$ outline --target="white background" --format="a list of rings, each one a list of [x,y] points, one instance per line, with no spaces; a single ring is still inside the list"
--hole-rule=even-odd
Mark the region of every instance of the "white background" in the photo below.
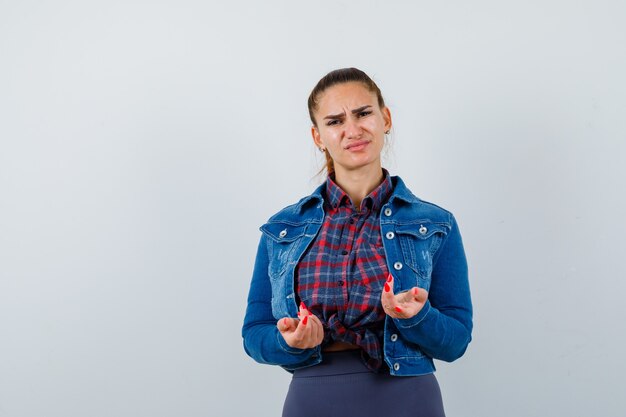
[[[391,149],[385,165],[419,196],[450,209],[458,219],[468,255],[475,312],[474,339],[465,356],[453,364],[436,363],[448,416],[623,416],[626,409],[623,378],[626,373],[624,307],[626,268],[624,263],[626,150],[626,4],[622,1],[443,1],[435,2],[315,1],[0,1],[0,417],[278,416],[290,376],[280,368],[258,365],[243,353],[240,331],[260,226],[274,212],[311,191],[322,179],[314,175],[323,164],[310,139],[306,99],[317,80],[332,69],[354,65],[370,74],[380,85],[394,119]]]

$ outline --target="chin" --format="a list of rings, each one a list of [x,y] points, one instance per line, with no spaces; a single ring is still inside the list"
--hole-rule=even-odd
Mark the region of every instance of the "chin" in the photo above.
[[[362,160],[358,161],[354,160],[349,161],[349,162],[344,164],[340,164],[344,169],[349,170],[355,170],[363,168],[374,165],[378,166],[382,166],[379,158],[372,158],[374,159]]]

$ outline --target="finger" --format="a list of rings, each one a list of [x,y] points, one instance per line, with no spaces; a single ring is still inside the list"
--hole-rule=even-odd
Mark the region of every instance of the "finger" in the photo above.
[[[319,319],[316,315],[310,313],[307,317],[308,317],[307,322],[307,326],[311,327],[313,330],[317,330],[321,323]]]
[[[418,287],[414,287],[410,289],[410,290],[397,295],[397,299],[399,303],[412,303],[417,301],[417,298],[419,289]]]
[[[381,298],[382,300],[387,302],[388,303],[394,299],[394,291],[393,289],[394,281],[393,277],[390,273],[384,285]]]
[[[306,317],[308,317],[306,322],[305,322],[309,327],[313,328],[313,326],[311,323],[312,318],[315,317],[313,314],[306,305],[302,299],[301,303],[300,303],[298,315],[302,321]],[[308,337],[316,332],[307,332]]]
[[[388,315],[393,318],[405,318],[406,316],[406,306],[403,305],[399,303],[397,303],[390,308],[391,312]]]
[[[277,321],[277,325],[278,329],[281,333],[283,333],[290,330],[292,326],[293,319],[292,319],[288,317],[285,317]]]
[[[309,317],[309,322],[314,330],[314,339],[316,343],[316,345],[322,342],[323,341],[324,333],[324,329],[323,325],[320,320],[316,315],[313,315]]]
[[[301,301],[299,308],[298,316],[302,318],[305,316],[309,315],[311,314],[304,302],[305,301]]]
[[[315,315],[310,314],[303,319],[303,321],[306,327],[305,334],[305,342],[307,345],[307,347],[315,347],[317,344],[317,340],[319,333],[320,325],[319,321]]]
[[[396,295],[396,299],[398,303],[394,308],[396,313],[392,316],[395,318],[404,319],[412,317],[419,312],[427,300],[428,292],[425,290],[418,287],[414,287],[409,290]]]
[[[295,340],[299,343],[301,343],[305,341],[308,333],[310,332],[309,317],[308,315],[304,315],[304,316],[298,323],[296,327],[293,335]]]
[[[316,316],[311,314],[304,317],[300,323],[302,330],[301,337],[305,348],[315,347],[317,344],[317,339],[321,323],[315,320]]]
[[[322,323],[319,318],[315,315],[309,312],[309,316],[307,316],[307,324],[306,324],[308,332],[306,336],[311,344],[310,348],[319,345],[323,341],[324,333],[324,327]]]
[[[386,282],[385,282],[381,297],[381,302],[385,313],[393,317],[395,316],[395,308],[397,304],[396,298],[394,294],[393,287],[394,282],[393,275],[389,274]]]
[[[414,300],[420,303],[425,303],[428,297],[428,292],[424,289],[418,287],[414,287],[411,292]]]
[[[308,342],[310,342],[314,347],[317,343],[317,340],[319,336],[320,328],[319,324],[315,321],[314,317],[316,316],[312,315],[308,317],[307,325],[308,329],[307,328],[308,332],[307,338],[308,336]]]

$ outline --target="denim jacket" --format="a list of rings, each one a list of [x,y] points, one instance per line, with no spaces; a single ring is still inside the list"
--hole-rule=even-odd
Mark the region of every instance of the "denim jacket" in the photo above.
[[[394,192],[381,209],[380,227],[388,268],[394,277],[394,290],[396,294],[416,286],[429,291],[428,300],[420,312],[409,320],[386,317],[384,329],[384,358],[392,375],[405,376],[427,374],[435,371],[433,358],[450,362],[463,355],[471,339],[472,323],[472,311],[466,259],[456,220],[450,212],[414,196],[399,177],[392,177]],[[302,255],[318,234],[324,218],[322,184],[312,194],[285,208],[273,216],[260,228],[262,232],[255,263],[242,332],[244,348],[248,355],[260,363],[279,365],[291,372],[296,369],[316,365],[322,361],[321,346],[305,349],[291,348],[285,341],[275,325],[283,317],[297,317],[298,308],[294,291],[294,270]]]

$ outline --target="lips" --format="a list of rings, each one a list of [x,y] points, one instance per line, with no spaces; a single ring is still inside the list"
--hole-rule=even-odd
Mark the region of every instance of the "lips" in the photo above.
[[[367,140],[357,140],[359,141],[352,142],[347,145],[344,149],[348,150],[352,149],[353,150],[357,150],[361,149],[366,146],[365,145],[369,144],[369,141]]]

